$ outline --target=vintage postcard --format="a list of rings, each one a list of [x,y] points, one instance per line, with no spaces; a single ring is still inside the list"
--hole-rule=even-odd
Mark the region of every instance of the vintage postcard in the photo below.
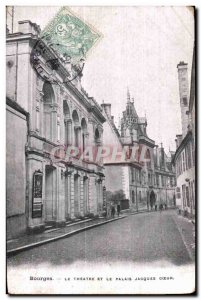
[[[196,189],[195,162],[196,154],[195,53],[195,7],[191,6],[73,6],[6,6],[6,205],[7,293],[13,295],[179,295],[196,293],[196,243]]]

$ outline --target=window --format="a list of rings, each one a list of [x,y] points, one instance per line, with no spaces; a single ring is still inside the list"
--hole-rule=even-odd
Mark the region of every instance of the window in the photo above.
[[[74,130],[75,138],[75,147],[79,147],[79,128],[75,128]]]
[[[139,169],[139,182],[140,184],[142,179],[141,176],[141,171]]]
[[[139,202],[141,202],[141,191],[139,191]]]
[[[135,169],[133,168],[131,168],[131,181],[134,182],[135,180]]]
[[[72,129],[72,125],[71,122],[72,122],[70,118],[70,112],[69,107],[66,100],[64,100],[63,103],[63,108],[64,124],[64,144],[67,146],[71,144]]]
[[[160,175],[156,174],[156,185],[159,186],[159,176]]]
[[[135,203],[135,193],[136,192],[132,191],[132,203]]]
[[[79,125],[79,119],[78,114],[76,110],[74,110],[72,114],[73,123],[74,127],[74,145],[75,147],[79,147],[80,145],[80,129],[81,129]]]
[[[185,208],[186,204],[186,185],[182,185],[182,193],[183,205]]]
[[[86,146],[86,142],[87,128],[87,124],[85,118],[83,118],[81,122],[82,137],[82,151],[84,152]]]
[[[176,198],[179,199],[181,198],[181,194],[180,189],[178,186],[176,189]]]
[[[147,168],[151,168],[151,158],[150,151],[148,148],[145,154],[145,159],[147,167]]]
[[[187,146],[185,148],[185,160],[186,170],[190,169],[189,168],[188,154],[189,148],[189,144],[187,144]]]
[[[162,174],[161,176],[161,182],[162,186],[165,186],[165,178]]]
[[[189,169],[190,168],[192,167],[192,158],[191,160],[192,154],[192,145],[193,144],[189,143],[186,148],[187,165]]]
[[[54,109],[52,108],[55,101],[55,98],[53,89],[50,83],[46,82],[45,81],[43,88],[43,95],[44,93],[43,100],[43,134],[45,138],[52,141],[55,139],[56,139],[56,125],[57,127],[56,121],[54,125],[54,118],[53,113],[54,115]]]
[[[189,194],[189,188],[190,187],[186,186],[186,198],[187,206],[190,207],[190,203]]]
[[[185,158],[185,151],[183,151],[182,156],[182,163],[183,173],[186,169]]]
[[[148,175],[148,183],[150,186],[151,182],[151,177],[149,173]]]
[[[136,179],[138,183],[139,181],[139,170],[136,170],[137,179]]]
[[[187,97],[183,97],[183,102],[184,106],[187,106],[188,105],[187,101]]]
[[[169,186],[170,184],[170,177],[166,177],[166,186]]]
[[[99,131],[96,127],[95,134],[95,142],[98,143],[100,142],[100,136]]]

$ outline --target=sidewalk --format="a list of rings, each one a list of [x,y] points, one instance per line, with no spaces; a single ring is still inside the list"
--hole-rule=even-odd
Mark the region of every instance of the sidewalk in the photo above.
[[[177,214],[176,211],[175,214],[174,213],[173,218],[181,235],[183,241],[187,249],[189,255],[192,260],[195,261],[195,224],[192,220]]]
[[[105,218],[91,219],[83,220],[79,222],[68,224],[64,227],[60,228],[52,228],[43,232],[43,233],[25,235],[25,236],[15,239],[7,241],[7,256],[15,255],[16,254],[20,252],[54,241],[71,236],[80,232],[106,224],[112,222],[125,218],[127,215],[123,214],[118,218],[119,217],[107,219]]]

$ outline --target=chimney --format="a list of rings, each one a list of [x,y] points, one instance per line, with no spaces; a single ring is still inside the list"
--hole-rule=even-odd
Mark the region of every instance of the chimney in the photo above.
[[[101,105],[102,108],[105,112],[108,117],[111,118],[111,104],[103,103]]]
[[[188,129],[188,116],[186,113],[188,110],[189,89],[188,82],[188,64],[181,61],[177,66],[178,71],[179,89],[180,101],[181,115],[182,127],[182,131],[183,139],[187,133]]]
[[[155,149],[156,159],[156,165],[158,169],[159,166],[159,155],[158,150],[158,146],[157,144]]]
[[[23,20],[25,21],[19,21],[18,24],[19,24],[18,27],[19,32],[20,32],[24,34],[26,34],[30,33],[34,35],[39,35],[41,31],[40,26],[35,23],[32,23],[32,22],[28,20]]]
[[[161,169],[165,169],[165,154],[163,146],[163,145],[161,142],[160,155],[161,153],[160,157],[161,161],[160,159],[160,165]]]

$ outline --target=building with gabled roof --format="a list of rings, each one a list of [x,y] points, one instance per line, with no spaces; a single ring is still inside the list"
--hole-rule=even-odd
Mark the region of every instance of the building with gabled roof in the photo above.
[[[134,99],[131,99],[129,90],[128,89],[126,107],[122,114],[120,122],[120,130],[117,129],[114,122],[114,118],[111,114],[111,104],[104,103],[101,105],[106,119],[104,125],[103,145],[108,146],[113,150],[113,156],[112,154],[104,159],[106,189],[111,193],[116,193],[123,190],[121,202],[122,209],[141,210],[153,208],[161,203],[168,206],[174,206],[175,202],[174,190],[175,180],[175,174],[172,166],[170,157],[166,155],[163,146],[158,147],[153,140],[148,137],[146,129],[147,127],[147,120],[138,116],[134,104]]]
[[[195,138],[196,138],[195,133],[196,112],[195,111],[195,49],[194,47],[193,56],[191,73],[190,94],[188,87],[188,66],[185,62],[180,62],[177,66],[178,71],[179,89],[180,103],[182,127],[182,133],[176,136],[176,151],[174,156],[172,160],[176,170],[176,199],[177,205],[184,215],[194,218],[195,214],[196,201],[195,196],[195,180],[196,182],[195,173],[195,151],[196,147]]]

